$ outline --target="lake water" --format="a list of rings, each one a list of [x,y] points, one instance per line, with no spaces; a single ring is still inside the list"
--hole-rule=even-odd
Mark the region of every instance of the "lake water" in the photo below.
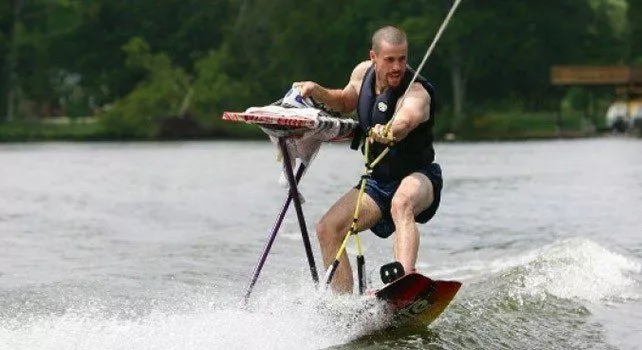
[[[238,306],[286,193],[278,184],[280,168],[273,145],[268,142],[105,143],[0,144],[0,350],[77,349],[427,349],[642,349],[642,139],[603,138],[564,141],[436,144],[437,160],[443,167],[445,182],[441,208],[433,221],[420,227],[422,235],[418,269],[433,278],[461,280],[464,286],[444,314],[426,329],[391,332],[367,337],[382,325],[380,319],[363,310],[364,300],[356,296],[333,296],[313,288],[294,209],[289,213],[247,307]],[[313,226],[333,201],[358,181],[363,166],[359,153],[348,151],[347,144],[325,144],[301,183],[305,213],[318,265],[321,260]],[[372,286],[380,285],[377,268],[392,260],[392,242],[363,232],[366,262]]]

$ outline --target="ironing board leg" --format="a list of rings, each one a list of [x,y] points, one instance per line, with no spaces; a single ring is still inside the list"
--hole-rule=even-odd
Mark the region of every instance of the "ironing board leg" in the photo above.
[[[293,199],[299,224],[302,236],[304,246],[313,281],[317,284],[319,280],[314,257],[311,246],[308,232],[302,208],[299,194],[297,184],[298,183],[293,174],[292,166],[288,160],[283,162],[290,187],[290,194]],[[284,138],[279,138],[279,144],[284,160],[290,159]]]
[[[318,275],[314,258],[311,247],[308,233],[300,201],[297,185],[300,181],[305,170],[305,164],[300,164],[295,175],[293,175],[293,170],[290,162],[284,162],[284,166],[290,187],[290,190],[286,199],[276,220],[270,235],[259,260],[254,270],[252,278],[244,296],[244,301],[247,302],[260,274],[268,256],[277,234],[281,226],[288,208],[292,200],[294,200],[298,219],[309,264],[312,277],[315,283],[318,283]],[[279,139],[279,146],[285,159],[289,159],[289,154],[284,139]]]

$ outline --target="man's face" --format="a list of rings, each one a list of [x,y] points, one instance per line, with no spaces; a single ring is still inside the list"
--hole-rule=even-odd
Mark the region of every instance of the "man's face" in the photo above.
[[[375,65],[377,84],[380,88],[395,87],[399,85],[406,69],[406,63],[408,46],[407,43],[395,46],[383,41],[380,46],[380,51],[376,54],[372,49],[370,52],[370,57]]]

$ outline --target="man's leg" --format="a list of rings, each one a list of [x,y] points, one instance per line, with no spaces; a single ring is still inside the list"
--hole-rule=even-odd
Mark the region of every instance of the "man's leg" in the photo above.
[[[402,264],[407,274],[414,270],[417,259],[420,238],[419,237],[419,231],[414,217],[428,208],[434,200],[434,190],[431,182],[426,175],[416,172],[403,179],[394,196],[391,203],[391,215],[395,224],[396,229],[395,246],[394,250],[396,260]]]
[[[323,257],[324,265],[326,269],[334,260],[344,238],[351,226],[359,191],[355,189],[351,189],[334,204],[322,218],[316,226],[317,235],[319,240]],[[332,287],[335,292],[346,293],[352,293],[353,289],[353,279],[351,267],[345,251],[339,259],[340,263],[332,279]],[[381,213],[378,206],[368,194],[364,193],[361,204],[357,230],[361,231],[371,228],[381,217]]]

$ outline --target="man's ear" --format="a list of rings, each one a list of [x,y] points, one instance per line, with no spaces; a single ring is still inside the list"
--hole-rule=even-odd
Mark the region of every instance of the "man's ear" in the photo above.
[[[374,60],[376,59],[376,52],[375,54],[374,50],[370,50],[369,52],[370,60],[373,61],[374,64]]]

